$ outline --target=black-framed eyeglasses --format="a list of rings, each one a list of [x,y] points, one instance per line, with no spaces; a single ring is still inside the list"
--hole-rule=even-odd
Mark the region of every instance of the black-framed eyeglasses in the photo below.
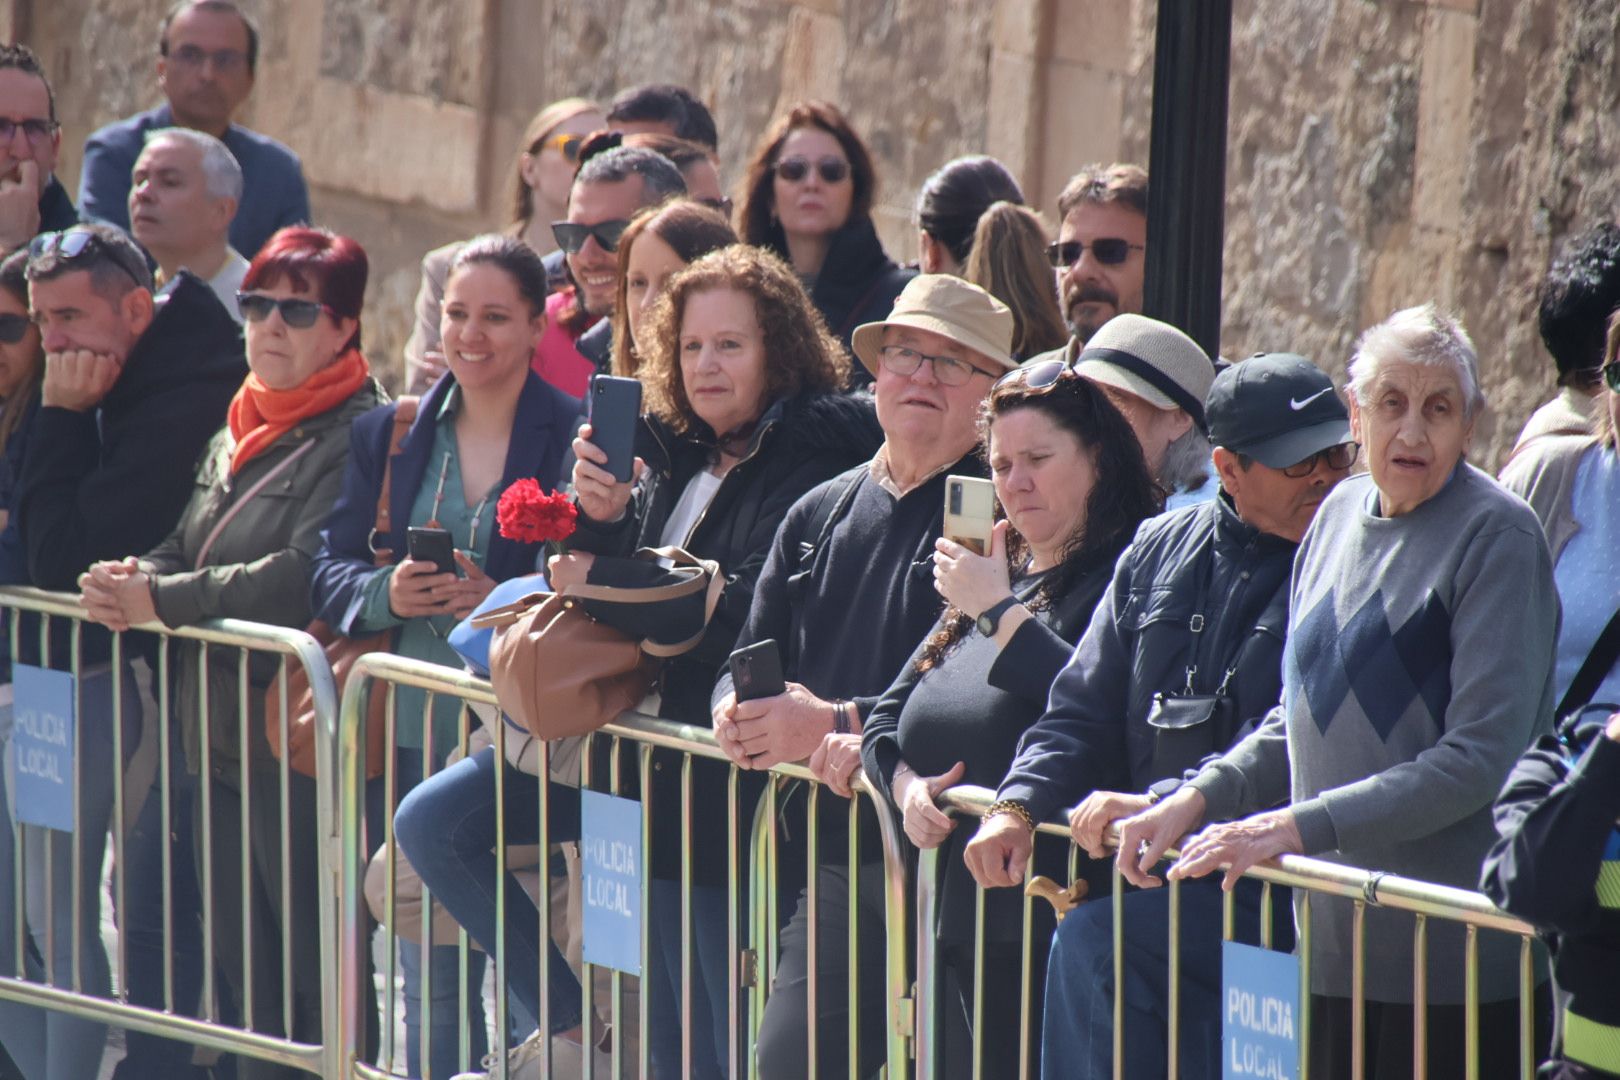
[[[1335,445],[1313,454],[1301,461],[1280,469],[1284,476],[1291,478],[1303,478],[1314,472],[1319,462],[1325,462],[1330,470],[1341,471],[1349,469],[1358,457],[1360,445],[1353,441]]]
[[[802,181],[809,173],[813,163],[807,158],[796,155],[777,161],[773,167],[775,174],[786,182],[795,183]],[[822,181],[830,185],[840,183],[850,176],[851,169],[849,163],[841,158],[830,156],[819,158],[814,165]]]
[[[0,313],[0,343],[14,344],[22,340],[32,323],[28,316],[15,313]]]
[[[725,217],[729,219],[733,209],[733,200],[728,197],[695,199],[699,204],[715,210]]]
[[[29,143],[37,150],[45,147],[51,138],[60,128],[60,124],[54,121],[35,118],[18,120],[7,117],[0,117],[0,144],[9,144],[13,139],[17,130],[21,129]]]
[[[1131,251],[1144,249],[1144,245],[1131,243],[1123,238],[1099,238],[1088,244],[1075,240],[1055,242],[1046,248],[1047,259],[1054,268],[1064,269],[1078,263],[1088,245],[1096,261],[1105,265],[1120,265],[1127,260]]]
[[[1620,393],[1620,361],[1605,364],[1601,369],[1603,382],[1610,391]]]
[[[577,254],[583,247],[588,238],[593,237],[605,252],[612,253],[616,251],[619,241],[630,221],[624,219],[613,219],[588,225],[565,222],[553,222],[551,227],[558,246],[567,254]]]
[[[931,355],[900,345],[885,345],[879,349],[882,365],[895,375],[909,376],[915,373],[925,361],[931,364],[935,379],[945,386],[957,386],[965,384],[975,373],[994,378],[994,373],[953,357]]]
[[[336,319],[338,315],[329,305],[315,301],[297,298],[276,298],[262,293],[240,291],[236,294],[239,310],[246,321],[257,323],[265,321],[273,310],[279,310],[284,324],[292,329],[307,329],[315,324],[320,314],[325,313]]]
[[[191,69],[200,69],[207,63],[211,61],[215,69],[222,73],[230,73],[246,68],[247,56],[242,50],[234,49],[207,50],[195,45],[179,45],[179,47],[165,54],[168,59],[179,66]]]
[[[106,241],[90,228],[80,225],[61,231],[38,234],[30,243],[28,249],[30,262],[52,255],[67,260],[73,260],[86,256],[100,254],[126,273],[139,286],[150,287],[149,272],[143,261],[138,268],[131,261],[139,257],[133,252]]]

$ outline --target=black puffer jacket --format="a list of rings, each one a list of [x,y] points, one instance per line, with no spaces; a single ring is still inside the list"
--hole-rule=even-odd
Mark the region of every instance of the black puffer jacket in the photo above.
[[[889,316],[895,300],[917,271],[898,266],[885,251],[869,216],[852,220],[832,234],[826,256],[811,290],[811,299],[830,330],[852,357],[851,340],[854,329],[864,323],[882,320]],[[787,260],[786,239],[778,224],[769,229],[765,246]],[[856,362],[852,367],[852,385],[864,385],[872,380],[865,366]]]
[[[998,797],[1020,801],[1038,821],[1098,790],[1143,791],[1158,782],[1177,779],[1207,754],[1223,752],[1279,701],[1288,609],[1288,585],[1297,544],[1245,524],[1224,496],[1145,521],[1115,567],[1114,577],[1074,655],[1053,685],[1046,714],[1025,734]],[[1237,669],[1227,685],[1229,704],[1210,722],[1181,730],[1162,730],[1148,724],[1155,693],[1180,694],[1187,688],[1189,667],[1194,694],[1213,695],[1234,663]]]
[[[781,520],[796,500],[814,486],[872,457],[883,440],[871,399],[864,395],[831,394],[802,397],[775,404],[765,414],[742,461],[724,477],[709,506],[681,546],[696,556],[718,561],[727,583],[702,641],[694,650],[666,664],[660,686],[663,716],[707,727],[710,695],[719,668],[726,662],[749,610],[756,581]],[[643,442],[647,470],[623,519],[609,526],[581,517],[568,547],[593,553],[624,555],[640,547],[659,546],[666,522],[687,485],[711,461],[712,441],[705,432],[681,437],[655,418],[646,417],[648,439]]]

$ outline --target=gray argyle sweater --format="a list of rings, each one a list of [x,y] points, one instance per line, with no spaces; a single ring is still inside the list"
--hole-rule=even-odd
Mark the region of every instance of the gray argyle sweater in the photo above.
[[[1384,518],[1369,475],[1346,480],[1324,501],[1296,556],[1281,703],[1260,728],[1191,781],[1208,801],[1210,821],[1255,813],[1290,797],[1307,854],[1345,864],[1473,890],[1494,835],[1490,808],[1512,765],[1534,737],[1550,728],[1559,609],[1546,541],[1530,508],[1484,473],[1463,463],[1440,492],[1405,516]],[[1369,907],[1366,922],[1366,987],[1371,1001],[1411,1002],[1413,918]],[[1317,993],[1349,996],[1352,958],[1352,901],[1317,897],[1313,902],[1313,986]],[[1429,921],[1430,1002],[1463,1002],[1464,936],[1457,924]],[[1503,934],[1480,935],[1482,1000],[1503,1000],[1516,994],[1517,942]]]

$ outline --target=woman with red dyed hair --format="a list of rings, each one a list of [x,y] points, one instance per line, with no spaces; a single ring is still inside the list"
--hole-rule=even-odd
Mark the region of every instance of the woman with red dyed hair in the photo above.
[[[175,628],[222,616],[302,629],[311,621],[310,568],[349,459],[352,421],[387,399],[360,350],[360,315],[368,274],[367,255],[356,241],[318,228],[292,227],[279,230],[252,261],[239,293],[250,373],[230,405],[227,423],[201,459],[193,496],[173,533],[143,558],[95,564],[81,582],[90,617],[116,630],[153,620]],[[281,769],[266,738],[262,702],[276,675],[272,664],[249,666],[249,691],[243,695],[236,650],[214,649],[207,663],[205,700],[200,693],[202,654],[198,646],[179,647],[180,674],[171,683],[189,770],[207,787],[209,814],[196,813],[197,849],[211,846],[214,953],[240,1016],[248,971],[252,971],[252,1015],[242,1018],[255,1032],[317,1043],[322,1040],[319,925],[316,780],[289,770],[287,803],[282,805]],[[291,1075],[288,1069],[242,1058],[237,1073],[244,1078]],[[290,951],[292,1030],[284,1030],[282,977],[284,949]],[[242,925],[244,875],[251,893],[251,926]],[[253,844],[243,848],[243,813]]]

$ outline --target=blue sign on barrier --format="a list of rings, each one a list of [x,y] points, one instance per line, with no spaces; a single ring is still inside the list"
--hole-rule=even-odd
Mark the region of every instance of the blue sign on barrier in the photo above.
[[[1297,1024],[1299,1005],[1300,969],[1298,959],[1291,954],[1227,941],[1223,945],[1223,1080],[1290,1080],[1299,1075],[1300,1049]]]
[[[18,821],[67,832],[74,830],[75,817],[72,787],[75,744],[74,679],[72,674],[19,664],[13,666],[13,726],[11,742],[11,775],[15,783],[14,800]]]
[[[582,791],[581,858],[584,904],[582,953],[584,961],[640,976],[642,832],[641,803],[589,790]]]

